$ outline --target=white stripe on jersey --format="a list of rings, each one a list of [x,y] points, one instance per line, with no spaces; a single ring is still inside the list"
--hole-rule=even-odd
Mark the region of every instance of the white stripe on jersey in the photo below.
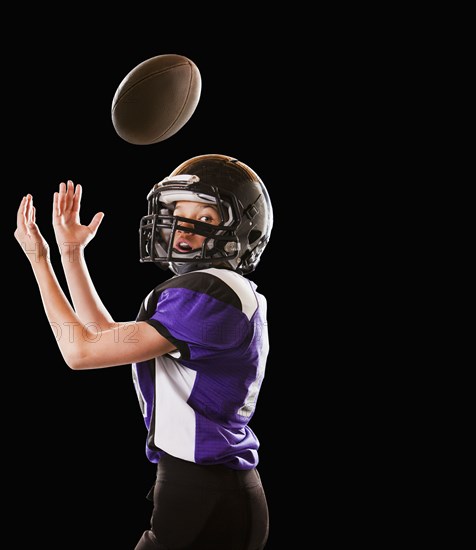
[[[249,417],[255,409],[258,393],[265,374],[266,360],[269,350],[269,340],[267,326],[261,328],[261,345],[263,350],[260,354],[260,361],[258,367],[256,379],[250,384],[245,401],[242,407],[238,410],[238,414],[245,417]],[[267,302],[263,295],[258,295],[257,297],[263,318],[267,319]]]
[[[242,311],[250,320],[258,306],[257,299],[249,280],[235,272],[226,269],[209,268],[199,272],[204,273],[209,273],[225,282],[238,296],[242,304]]]
[[[164,355],[156,358],[155,395],[155,425],[154,442],[156,446],[169,454],[184,460],[195,462],[196,419],[194,410],[186,403],[192,391],[197,372],[187,368],[168,356]]]
[[[147,296],[145,300],[144,301],[144,308],[147,310],[149,302],[150,299],[154,292],[154,288]]]
[[[136,363],[132,363],[132,375],[133,383],[135,388],[139,403],[140,409],[144,418],[148,415],[147,407],[147,403],[141,390],[140,385],[138,381],[137,367]]]

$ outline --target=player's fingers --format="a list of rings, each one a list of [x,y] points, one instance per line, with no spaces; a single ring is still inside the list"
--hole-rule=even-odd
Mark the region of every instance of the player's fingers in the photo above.
[[[36,223],[36,208],[33,203],[33,198],[30,194],[27,197],[27,210],[26,215],[28,231],[30,235],[41,235],[40,231]]]
[[[53,219],[53,223],[55,223],[59,217],[59,194],[58,192],[54,192],[53,199],[53,213],[52,211]]]
[[[27,226],[30,222],[32,213],[33,203],[33,198],[31,194],[27,194],[27,199],[25,213],[25,219]]]
[[[66,191],[64,209],[66,213],[70,211],[72,207],[73,203],[74,191],[74,185],[72,181],[68,179],[66,186]]]
[[[66,184],[62,181],[59,186],[58,208],[59,214],[60,215],[64,214],[64,209],[66,193]]]
[[[35,223],[36,217],[36,207],[34,206],[33,199],[33,198],[30,194],[29,205],[29,213],[28,211],[29,218],[28,218],[30,223],[31,222]]]
[[[92,220],[88,226],[88,227],[93,234],[95,234],[104,217],[104,213],[103,212],[100,212],[96,213]]]
[[[29,225],[32,221],[33,214],[33,210],[34,208],[31,200],[30,200],[28,205],[27,214],[27,222]]]
[[[21,201],[17,212],[17,227],[21,229],[25,229],[26,218],[25,217],[26,208],[27,200],[27,196],[24,196]]]
[[[82,188],[80,184],[77,184],[76,187],[74,195],[73,203],[72,208],[73,213],[79,213],[82,195]]]
[[[33,205],[33,199],[32,195],[28,194],[27,197],[26,207],[25,214],[25,222],[28,234],[29,233],[31,233],[30,228],[31,230],[31,226],[35,224],[34,219],[34,212],[35,208]]]

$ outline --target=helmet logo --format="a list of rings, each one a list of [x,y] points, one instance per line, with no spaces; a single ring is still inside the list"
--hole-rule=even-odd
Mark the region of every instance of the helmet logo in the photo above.
[[[261,195],[259,195],[257,199],[245,209],[244,214],[251,220],[256,217],[259,213],[259,211],[256,205],[256,204],[261,197]]]

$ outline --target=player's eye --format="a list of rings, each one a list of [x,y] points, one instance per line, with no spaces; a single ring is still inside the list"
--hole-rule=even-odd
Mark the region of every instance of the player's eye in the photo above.
[[[199,218],[199,221],[207,223],[211,223],[213,221],[212,217],[204,215]]]

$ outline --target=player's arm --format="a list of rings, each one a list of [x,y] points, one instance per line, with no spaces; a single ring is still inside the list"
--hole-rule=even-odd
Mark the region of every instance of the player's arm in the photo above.
[[[113,328],[114,320],[104,305],[97,292],[90,275],[84,255],[87,244],[93,239],[104,216],[102,212],[97,213],[88,226],[80,224],[80,211],[82,188],[79,184],[75,186],[71,180],[66,184],[62,182],[59,187],[59,192],[54,194],[53,209],[53,226],[69,291],[75,311],[83,323],[93,323],[103,329]]]
[[[17,228],[14,235],[30,261],[40,292],[45,312],[65,362],[73,369],[89,369],[109,367],[141,361],[170,352],[176,347],[155,330],[145,322],[135,322],[119,325],[114,329],[102,331],[83,323],[68,301],[59,284],[49,259],[49,246],[41,234],[35,220],[35,211],[31,194],[22,199],[17,215]]]
[[[167,353],[176,349],[172,343],[159,334],[155,328],[145,322],[116,323],[115,328],[103,331],[97,331],[86,325],[82,325],[78,319],[67,322],[67,329],[59,332],[55,329],[57,341],[65,361],[71,369],[76,370],[99,369],[144,361]]]

